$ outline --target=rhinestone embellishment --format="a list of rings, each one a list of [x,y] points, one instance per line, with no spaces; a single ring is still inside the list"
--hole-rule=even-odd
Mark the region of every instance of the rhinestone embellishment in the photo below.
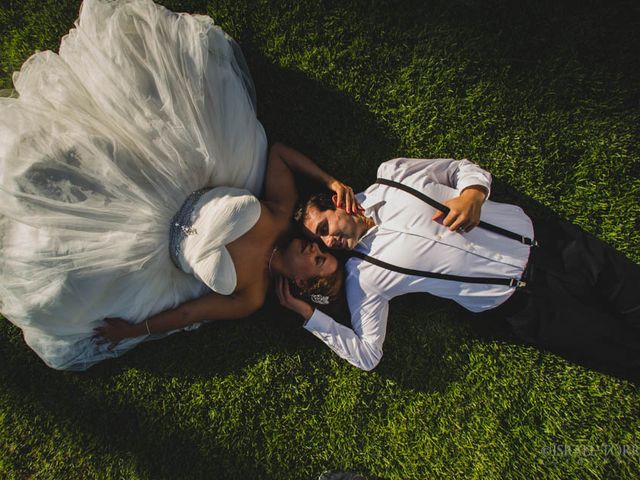
[[[181,254],[183,241],[187,235],[198,235],[198,230],[191,225],[191,217],[197,203],[201,196],[213,188],[203,188],[191,193],[184,202],[180,209],[174,216],[171,221],[170,228],[170,232],[169,253],[172,261],[177,268],[181,268],[179,260]]]

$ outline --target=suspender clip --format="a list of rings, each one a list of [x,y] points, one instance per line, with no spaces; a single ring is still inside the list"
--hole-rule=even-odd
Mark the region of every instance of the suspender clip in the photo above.
[[[515,279],[512,278],[509,285],[511,287],[519,288],[523,288],[526,287],[527,283],[524,281],[519,280]]]

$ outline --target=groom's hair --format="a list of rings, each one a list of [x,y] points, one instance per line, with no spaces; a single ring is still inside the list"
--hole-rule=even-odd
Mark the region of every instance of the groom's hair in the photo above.
[[[302,225],[308,214],[309,207],[314,207],[321,212],[328,210],[335,210],[336,208],[332,198],[333,194],[322,192],[313,194],[305,201],[300,203],[294,214],[293,218],[298,224]]]

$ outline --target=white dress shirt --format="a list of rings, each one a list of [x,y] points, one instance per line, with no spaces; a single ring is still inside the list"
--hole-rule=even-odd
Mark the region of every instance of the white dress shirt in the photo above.
[[[471,277],[492,277],[520,279],[528,261],[530,247],[517,241],[477,227],[470,232],[453,232],[431,219],[436,210],[411,194],[390,186],[375,184],[356,196],[368,216],[374,218],[375,226],[367,231],[356,246],[356,250],[391,264],[411,269]],[[346,294],[351,314],[352,330],[316,309],[304,327],[328,345],[336,353],[360,369],[371,370],[380,362],[386,330],[389,300],[399,295],[416,292],[425,292],[453,300],[472,312],[478,312],[494,308],[508,299],[515,289],[504,285],[466,283],[404,274],[382,268],[353,256],[345,265]],[[468,160],[437,159],[433,160],[399,158],[385,162],[378,168],[378,177],[401,182],[443,203],[457,196],[468,186],[479,185],[490,191],[491,175]],[[481,220],[533,239],[533,223],[519,207],[487,200],[482,207]]]

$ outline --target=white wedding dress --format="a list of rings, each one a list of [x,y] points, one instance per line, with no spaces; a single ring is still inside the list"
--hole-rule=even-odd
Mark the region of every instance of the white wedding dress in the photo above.
[[[165,335],[127,339],[111,351],[93,339],[93,329],[109,316],[137,322],[212,290],[230,294],[235,286],[235,271],[224,245],[250,228],[260,211],[256,198],[263,183],[267,147],[265,133],[256,117],[254,88],[239,47],[207,16],[176,14],[148,0],[84,0],[76,26],[62,40],[58,54],[47,51],[34,54],[13,77],[18,98],[0,98],[0,313],[23,330],[25,341],[51,368],[83,370],[99,361],[122,354],[144,340]],[[191,216],[207,210],[198,227],[212,225],[196,259],[185,258],[185,253],[172,261],[169,250],[171,221],[193,191],[216,186],[235,187],[210,190],[201,197]]]

